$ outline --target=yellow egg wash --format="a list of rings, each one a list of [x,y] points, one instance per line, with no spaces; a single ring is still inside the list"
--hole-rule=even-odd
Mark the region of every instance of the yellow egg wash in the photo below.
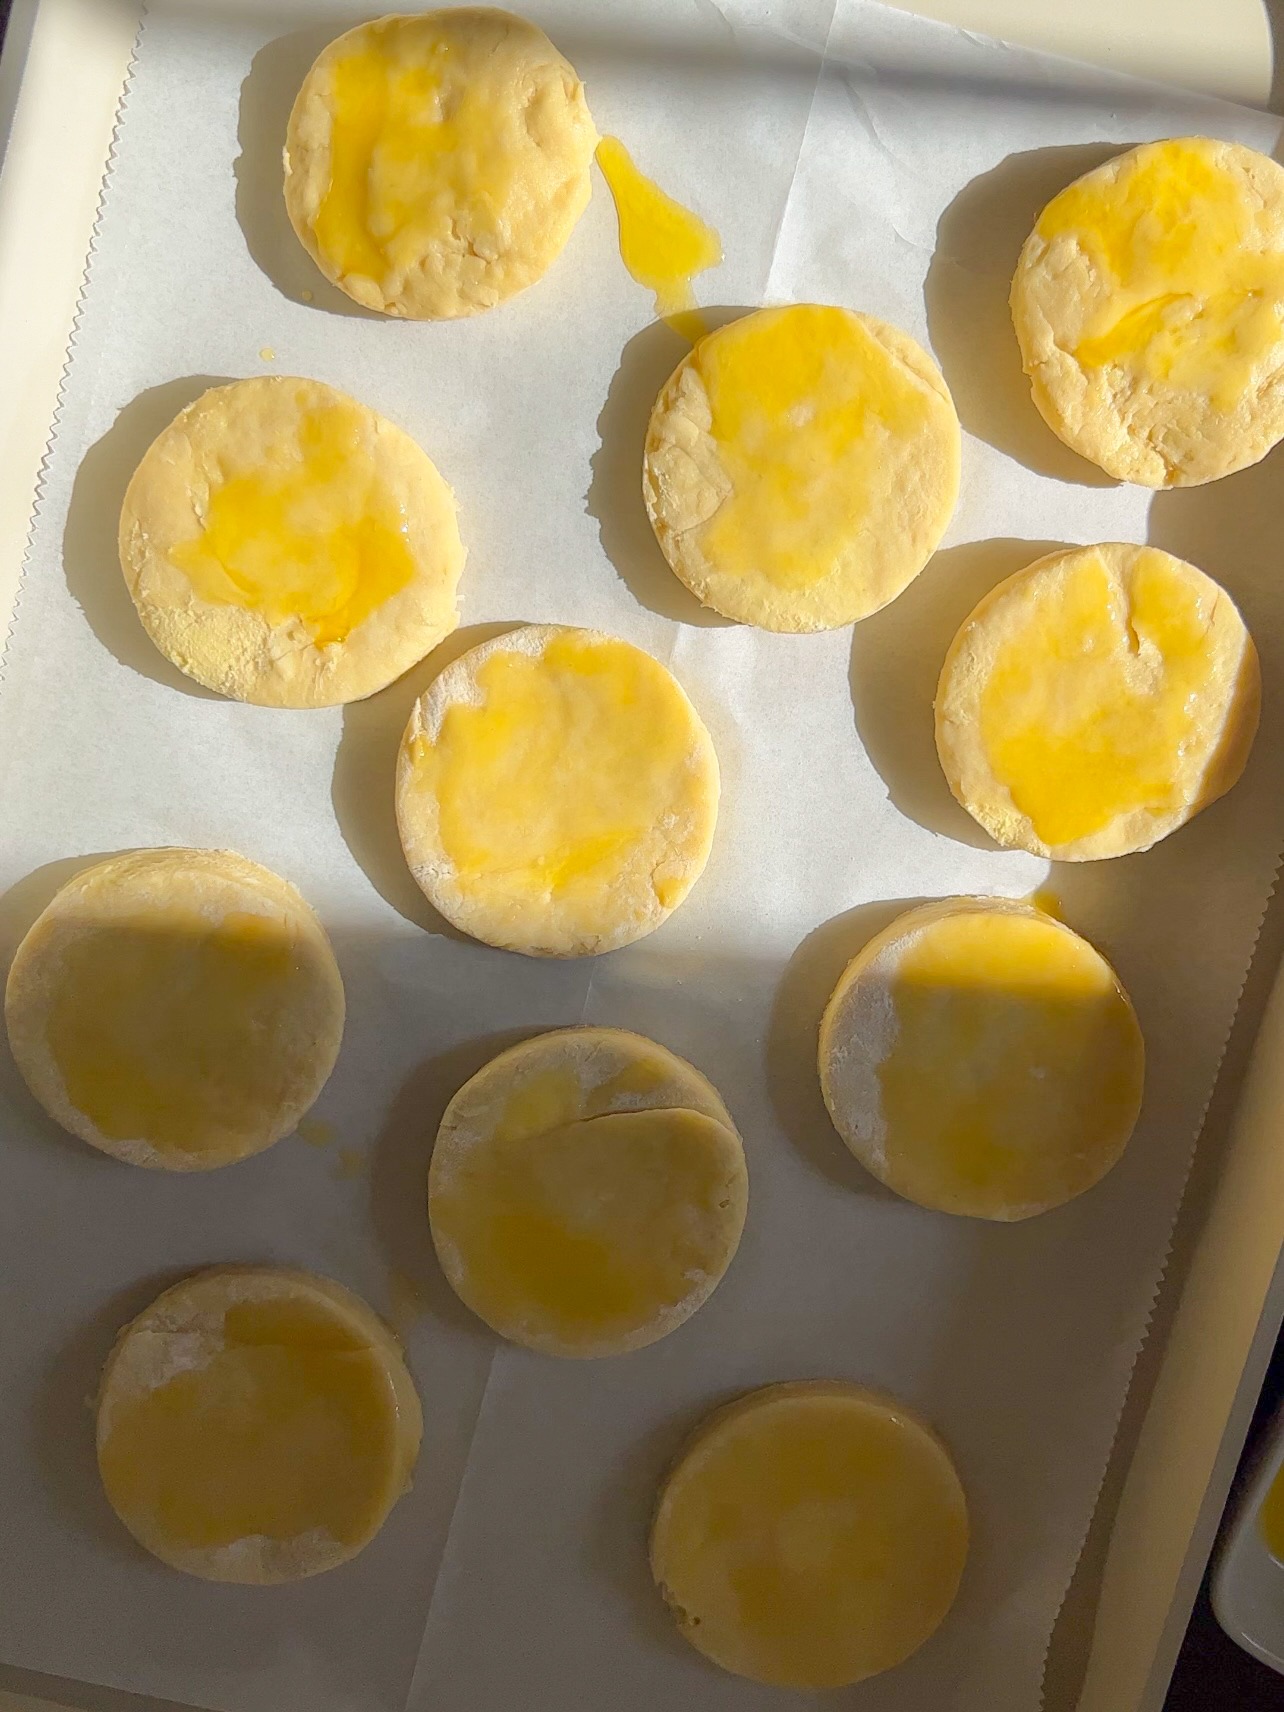
[[[441,842],[462,887],[503,899],[556,897],[584,902],[586,919],[598,920],[601,899],[629,869],[638,839],[675,812],[696,787],[690,760],[690,713],[671,678],[657,662],[628,645],[569,634],[550,639],[538,657],[515,650],[494,652],[477,671],[479,698],[474,705],[457,703],[447,708],[436,740],[421,735],[415,742],[415,783],[437,799]],[[676,901],[672,883],[660,876],[654,886],[662,907]]]
[[[257,1536],[286,1542],[317,1530],[349,1545],[364,1537],[387,1503],[389,1471],[396,1463],[399,1424],[395,1393],[381,1355],[334,1316],[300,1298],[239,1302],[228,1308],[223,1327],[224,1347],[205,1361],[115,1405],[98,1460],[109,1499],[121,1515],[144,1524],[179,1549],[210,1549]]]
[[[493,1131],[500,1141],[521,1140],[582,1118],[604,1115],[618,1108],[619,1102],[631,1096],[643,1096],[662,1086],[668,1078],[664,1067],[658,1060],[642,1058],[628,1064],[621,1071],[586,1091],[575,1071],[569,1063],[524,1077],[505,1101]]]
[[[1198,695],[1208,682],[1215,643],[1211,614],[1219,592],[1172,576],[1164,556],[1147,550],[1139,556],[1124,588],[1109,573],[1098,555],[1089,555],[1055,584],[1036,586],[998,650],[980,701],[981,734],[992,769],[1046,846],[1055,847],[1096,833],[1121,815],[1140,811],[1160,815],[1184,801],[1174,767],[1199,724]]]
[[[704,1138],[718,1126],[692,1111],[619,1112],[575,1121],[536,1134],[495,1132],[484,1146],[476,1147],[432,1196],[434,1239],[469,1258],[470,1303],[490,1324],[511,1325],[532,1321],[565,1344],[585,1343],[641,1328],[686,1300],[709,1261],[709,1232],[719,1227],[728,1192],[726,1161]]]
[[[1117,1134],[1140,1097],[1141,1059],[1136,1021],[1109,968],[1090,946],[1045,917],[988,910],[946,916],[921,929],[901,952],[892,982],[896,1035],[878,1070],[888,1170],[894,1186],[913,1198],[939,1205],[943,1184],[964,1192],[970,1204],[991,1203],[1000,1217],[1028,1206],[1069,1198],[1101,1175],[1093,1138]]]
[[[1041,888],[1030,894],[1028,901],[1032,906],[1053,919],[1060,921],[1064,919],[1062,900],[1056,892],[1049,888]]]
[[[469,73],[448,33],[431,31],[428,19],[392,17],[370,25],[366,44],[338,59],[332,67],[331,179],[313,221],[315,237],[343,275],[364,275],[378,283],[416,264],[430,243],[450,236],[452,218],[462,203],[471,211],[474,244],[486,238],[488,219],[496,253],[501,249],[503,214],[517,168],[516,139],[496,124],[496,109],[487,86]]]
[[[890,355],[863,325],[839,307],[799,305],[734,322],[701,342],[692,357],[708,395],[714,439],[731,488],[702,530],[701,547],[721,572],[761,575],[785,590],[806,590],[830,575],[853,537],[867,489],[890,438],[912,435],[928,425],[929,395],[926,386]]]
[[[170,906],[78,936],[67,945],[47,1027],[47,1041],[70,1101],[104,1135],[115,1140],[145,1140],[158,1149],[198,1154],[220,1150],[263,1124],[263,1115],[298,1082],[309,1042],[288,1036],[281,1021],[308,990],[310,977],[288,925],[273,917],[234,911],[213,922],[199,910]]]
[[[633,279],[655,294],[657,314],[693,343],[706,329],[696,307],[693,278],[723,261],[723,251],[718,233],[691,211],[675,201],[639,170],[622,142],[616,137],[601,138],[595,156],[614,200],[618,222],[621,259]]]
[[[1278,1562],[1284,1565],[1284,1463],[1272,1480],[1258,1512],[1258,1526],[1259,1532],[1270,1554]]]
[[[817,1386],[817,1395],[746,1402],[719,1433],[716,1422],[677,1471],[662,1497],[653,1544],[653,1564],[687,1637],[718,1662],[763,1682],[802,1688],[836,1688],[899,1664],[937,1625],[952,1601],[967,1550],[968,1528],[964,1498],[945,1454],[923,1429],[880,1400],[826,1394]]]
[[[318,1148],[326,1147],[334,1141],[337,1133],[334,1125],[327,1120],[307,1117],[300,1121],[296,1127],[297,1136],[311,1146]]]
[[[1197,138],[1166,141],[1142,150],[1112,186],[1089,181],[1068,186],[1042,213],[1036,231],[1049,243],[1064,235],[1079,243],[1113,289],[1087,320],[1073,353],[1085,367],[1123,364],[1138,375],[1207,394],[1217,410],[1232,411],[1251,381],[1255,364],[1281,342],[1284,305],[1284,251],[1263,247],[1256,210],[1246,185],[1215,162],[1210,144]]]
[[[260,614],[271,625],[300,622],[318,648],[343,641],[373,612],[412,580],[416,566],[407,538],[408,518],[402,505],[362,452],[365,424],[359,411],[345,403],[310,409],[302,417],[297,446],[284,446],[271,461],[233,473],[211,488],[200,535],[173,548],[170,555],[203,601],[236,605]]]

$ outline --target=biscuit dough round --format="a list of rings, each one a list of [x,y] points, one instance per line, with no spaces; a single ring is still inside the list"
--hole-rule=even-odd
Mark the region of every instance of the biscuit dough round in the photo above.
[[[149,448],[128,486],[120,519],[119,552],[125,579],[145,629],[162,654],[195,680],[231,698],[273,707],[312,708],[359,700],[385,687],[415,664],[457,626],[456,593],[464,562],[452,493],[426,454],[409,436],[366,406],[320,381],[268,375],[210,389],[182,412]]]
[[[267,869],[228,851],[162,848],[120,855],[90,866],[62,887],[22,940],[10,969],[5,994],[5,1018],[14,1058],[35,1098],[64,1129],[125,1162],[178,1171],[213,1169],[258,1152],[292,1131],[317,1098],[337,1059],[344,1023],[344,987],[323,926],[294,887]]]
[[[948,1451],[935,1434],[904,1405],[840,1380],[773,1384],[717,1410],[696,1432],[663,1485],[652,1529],[650,1553],[652,1574],[684,1637],[714,1663],[736,1674],[780,1688],[829,1689],[861,1681],[905,1661],[941,1625],[955,1598],[969,1549],[966,1498]]]
[[[1066,444],[1117,479],[1157,488],[1205,483],[1259,461],[1284,434],[1284,169],[1267,157],[1237,144],[1196,137],[1151,142],[1120,155],[1073,183],[1047,204],[1023,249],[1010,290],[1012,317],[1035,404],[1051,428]]]
[[[653,409],[645,444],[643,486],[646,507],[660,547],[677,577],[706,605],[730,618],[776,631],[807,632],[844,626],[874,613],[902,592],[934,553],[954,509],[959,486],[960,428],[950,395],[931,357],[907,335],[886,323],[836,306],[794,305],[757,311],[704,336],[667,381]]]
[[[359,1297],[329,1279],[277,1268],[230,1266],[206,1270],[168,1289],[121,1332],[104,1369],[97,1406],[97,1460],[108,1500],[137,1543],[176,1569],[213,1581],[262,1584],[293,1580],[335,1568],[367,1545],[410,1484],[423,1430],[419,1400],[394,1334]]]
[[[1000,1221],[1021,1220],[1060,1205],[1096,1184],[1120,1158],[1140,1112],[1144,1077],[1144,1045],[1133,1007],[1113,970],[1099,952],[1069,928],[1029,904],[982,898],[957,898],[907,911],[862,949],[845,970],[823,1015],[818,1066],[826,1105],[843,1141],[866,1169],[897,1193],[930,1209]]]
[[[558,626],[527,626],[485,642],[446,667],[415,705],[401,745],[395,801],[402,846],[416,882],[443,917],[480,941],[530,955],[575,956],[611,951],[654,931],[683,900],[705,867],[713,839],[719,792],[718,763],[707,731],[676,679],[648,653],[598,632]]]
[[[1007,579],[982,600],[960,629],[946,657],[936,697],[936,738],[940,760],[954,796],[998,842],[1062,862],[1107,858],[1150,848],[1231,788],[1244,770],[1258,725],[1262,682],[1257,651],[1234,603],[1222,588],[1198,569],[1155,548],[1106,544],[1052,553]]]
[[[704,1302],[723,1276],[738,1246],[747,1205],[747,1176],[742,1143],[718,1094],[700,1073],[658,1044],[621,1030],[589,1028],[546,1033],[497,1056],[456,1093],[441,1121],[429,1173],[429,1215],[433,1241],[447,1280],[466,1305],[503,1337],[544,1353],[587,1359],[641,1348],[677,1328]]]
[[[324,275],[360,305],[395,316],[434,319],[469,315],[494,306],[538,280],[558,257],[591,196],[590,166],[597,137],[579,78],[536,25],[499,9],[463,7],[410,15],[391,15],[360,25],[327,45],[306,76],[290,116],[284,155],[286,207],[295,232]]]

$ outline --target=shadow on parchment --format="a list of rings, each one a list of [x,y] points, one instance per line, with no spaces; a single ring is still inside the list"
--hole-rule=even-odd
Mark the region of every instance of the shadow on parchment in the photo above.
[[[1051,147],[1010,155],[992,170],[970,181],[941,215],[924,291],[931,342],[965,429],[1034,472],[1081,485],[1114,486],[1113,479],[1065,446],[1044,422],[1032,401],[1009,311],[1010,284],[1022,246],[1044,205],[1060,190],[1128,145],[1091,144]]]
[[[64,573],[67,587],[100,642],[122,665],[158,683],[199,699],[223,699],[174,666],[153,644],[142,625],[122,574],[117,547],[118,522],[126,488],[145,452],[178,413],[211,387],[227,384],[227,377],[189,376],[146,389],[120,411],[111,427],[87,450],[75,476],[63,538]]]

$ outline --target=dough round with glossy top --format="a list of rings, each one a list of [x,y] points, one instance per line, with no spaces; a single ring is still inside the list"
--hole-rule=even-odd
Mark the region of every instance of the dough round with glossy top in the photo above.
[[[656,401],[646,438],[643,479],[645,504],[660,547],[673,571],[701,602],[728,617],[775,631],[808,632],[847,625],[876,611],[900,594],[934,553],[953,511],[959,486],[960,429],[950,395],[931,357],[900,329],[841,307],[797,305],[761,310],[707,334],[677,368]]]
[[[1113,543],[1052,553],[1005,580],[979,603],[955,637],[944,664],[936,699],[936,740],[941,763],[955,797],[999,843],[1064,862],[1103,858],[1148,849],[1231,788],[1244,770],[1258,725],[1262,685],[1257,651],[1234,603],[1222,588],[1198,569],[1155,548]]]
[[[747,1175],[741,1141],[718,1094],[699,1072],[663,1047],[624,1030],[585,1028],[546,1033],[498,1055],[458,1091],[442,1117],[428,1178],[431,1233],[444,1273],[459,1297],[501,1336],[547,1354],[595,1358],[639,1348],[677,1328],[708,1298],[735,1255],[747,1209]]]
[[[865,1168],[898,1194],[934,1210],[1002,1221],[1020,1220],[1059,1206],[1097,1183],[1121,1156],[1141,1109],[1145,1051],[1134,1010],[1114,971],[1097,950],[1060,922],[1024,902],[963,897],[911,909],[868,943],[846,968],[826,1009],[820,1034],[819,1067],[824,1099],[841,1138]]]
[[[652,1529],[650,1555],[653,1576],[685,1639],[721,1668],[772,1686],[816,1690],[853,1684],[902,1663],[936,1631],[954,1601],[966,1561],[969,1529],[965,1496],[948,1451],[933,1431],[904,1405],[852,1383],[821,1380],[768,1386],[719,1409],[697,1429],[662,1487]]]
[[[257,1153],[293,1130],[324,1087],[337,1057],[344,1023],[344,995],[339,971],[322,925],[294,887],[274,873],[231,852],[166,847],[117,856],[89,867],[62,887],[22,940],[8,975],[4,1014],[14,1058],[35,1098],[63,1128],[125,1162],[179,1171],[210,1169]]]
[[[161,652],[191,678],[229,697],[268,706],[306,708],[349,702],[381,690],[426,655],[457,624],[456,593],[464,561],[452,493],[422,449],[405,433],[358,401],[318,381],[273,375],[211,388],[180,414],[147,451],[127,489],[120,521],[119,548],[124,577],[145,629]]]
[[[488,309],[538,280],[556,260],[590,198],[590,164],[597,138],[579,78],[536,25],[499,9],[463,7],[375,19],[343,34],[324,49],[305,78],[290,116],[284,157],[286,206],[296,234],[327,278],[364,307],[407,318],[453,318]]]
[[[1260,460],[1284,434],[1284,168],[1244,146],[1197,137],[1162,140],[1125,152],[1071,184],[1047,205],[1023,248],[1011,289],[1011,312],[1035,404],[1053,431],[1070,447],[1118,479],[1158,488],[1206,483]]]
[[[719,792],[718,764],[707,730],[677,681],[657,660],[626,642],[584,629],[529,625],[472,648],[445,669],[416,703],[403,739],[397,770],[396,805],[402,846],[415,880],[436,909],[461,930],[486,943],[532,955],[575,956],[611,951],[651,932],[682,902],[705,866],[713,839]]]
[[[121,1332],[104,1369],[97,1406],[97,1455],[107,1500],[139,1544],[175,1569],[213,1581],[262,1584],[293,1580],[335,1568],[366,1546],[409,1485],[423,1432],[419,1400],[394,1334],[359,1297],[328,1279],[278,1268],[231,1266],[206,1270],[168,1289]]]

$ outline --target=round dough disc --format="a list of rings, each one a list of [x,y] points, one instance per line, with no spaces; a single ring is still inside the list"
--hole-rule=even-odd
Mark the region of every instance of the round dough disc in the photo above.
[[[1258,654],[1233,601],[1217,583],[1192,566],[1152,547],[1107,544],[1053,553],[1007,579],[982,600],[957,633],[945,661],[936,698],[936,739],[941,763],[955,797],[999,843],[1065,862],[1111,857],[1150,848],[1232,787],[1244,770],[1259,721],[1261,686]]]
[[[645,443],[643,495],[659,545],[673,571],[701,602],[730,618],[776,631],[807,632],[844,626],[875,612],[902,592],[934,553],[953,511],[959,486],[960,430],[950,395],[933,361],[906,333],[870,317],[837,307],[797,305],[757,311],[704,336],[672,375],[655,404]]]
[[[298,1579],[336,1567],[358,1553],[376,1534],[396,1500],[408,1489],[423,1432],[419,1401],[395,1336],[362,1300],[330,1280],[275,1268],[221,1267],[200,1273],[167,1290],[122,1331],[106,1364],[98,1398],[97,1455],[104,1488],[113,1509],[140,1545],[174,1568],[214,1581],[262,1584]]]
[[[718,1094],[700,1073],[656,1043],[618,1029],[570,1029],[543,1035],[499,1055],[458,1091],[446,1111],[435,1144],[429,1176],[429,1214],[433,1240],[446,1278],[463,1301],[500,1335],[543,1353],[594,1358],[642,1347],[674,1330],[704,1302],[725,1273],[738,1246],[748,1201],[743,1145]]]
[[[699,1428],[662,1488],[650,1543],[654,1579],[686,1639],[723,1669],[775,1686],[820,1690],[855,1683],[897,1665],[918,1649],[941,1624],[955,1598],[967,1555],[968,1523],[964,1493],[948,1452],[932,1431],[903,1405],[853,1385],[830,1380],[767,1386],[719,1410]]]
[[[358,401],[318,381],[274,375],[212,388],[185,409],[149,448],[127,488],[120,521],[119,552],[125,579],[145,629],[161,652],[193,679],[229,697],[268,706],[310,708],[362,699],[386,686],[416,663],[457,626],[456,593],[464,561],[452,493],[424,452],[408,435]]]
[[[1037,409],[1064,443],[1117,479],[1158,488],[1206,483],[1260,460],[1284,434],[1284,168],[1241,145],[1195,137],[1163,140],[1127,151],[1073,183],[1047,204],[1022,251],[1010,291],[1013,321]]]
[[[444,670],[415,705],[402,744],[397,768],[397,814],[402,846],[417,884],[445,919],[485,943],[532,955],[575,956],[611,951],[654,931],[683,900],[705,867],[712,843],[719,795],[718,763],[706,728],[674,677],[647,653],[596,631],[530,625],[469,650]]]
[[[156,848],[115,857],[85,869],[59,891],[19,945],[6,983],[5,1016],[13,1056],[35,1098],[61,1126],[95,1146],[129,1163],[180,1171],[210,1169],[249,1156],[291,1132],[318,1096],[336,1061],[343,1029],[344,999],[340,974],[323,927],[295,888],[269,870],[227,851]]]
[[[590,160],[597,140],[580,79],[539,28],[517,16],[496,9],[464,7],[411,15],[391,15],[361,25],[328,44],[307,74],[290,115],[284,158],[286,207],[295,232],[326,277],[364,307],[403,317],[429,319],[465,316],[491,307],[540,279],[559,255],[590,198]]]
[[[864,1167],[895,1192],[928,1208],[1000,1221],[1023,1219],[1060,1205],[1096,1184],[1120,1158],[1141,1109],[1145,1052],[1135,1012],[1115,973],[1098,951],[1067,927],[1028,904],[960,897],[908,911],[866,945],[844,972],[824,1013],[818,1063],[825,1102],[843,1140]]]

